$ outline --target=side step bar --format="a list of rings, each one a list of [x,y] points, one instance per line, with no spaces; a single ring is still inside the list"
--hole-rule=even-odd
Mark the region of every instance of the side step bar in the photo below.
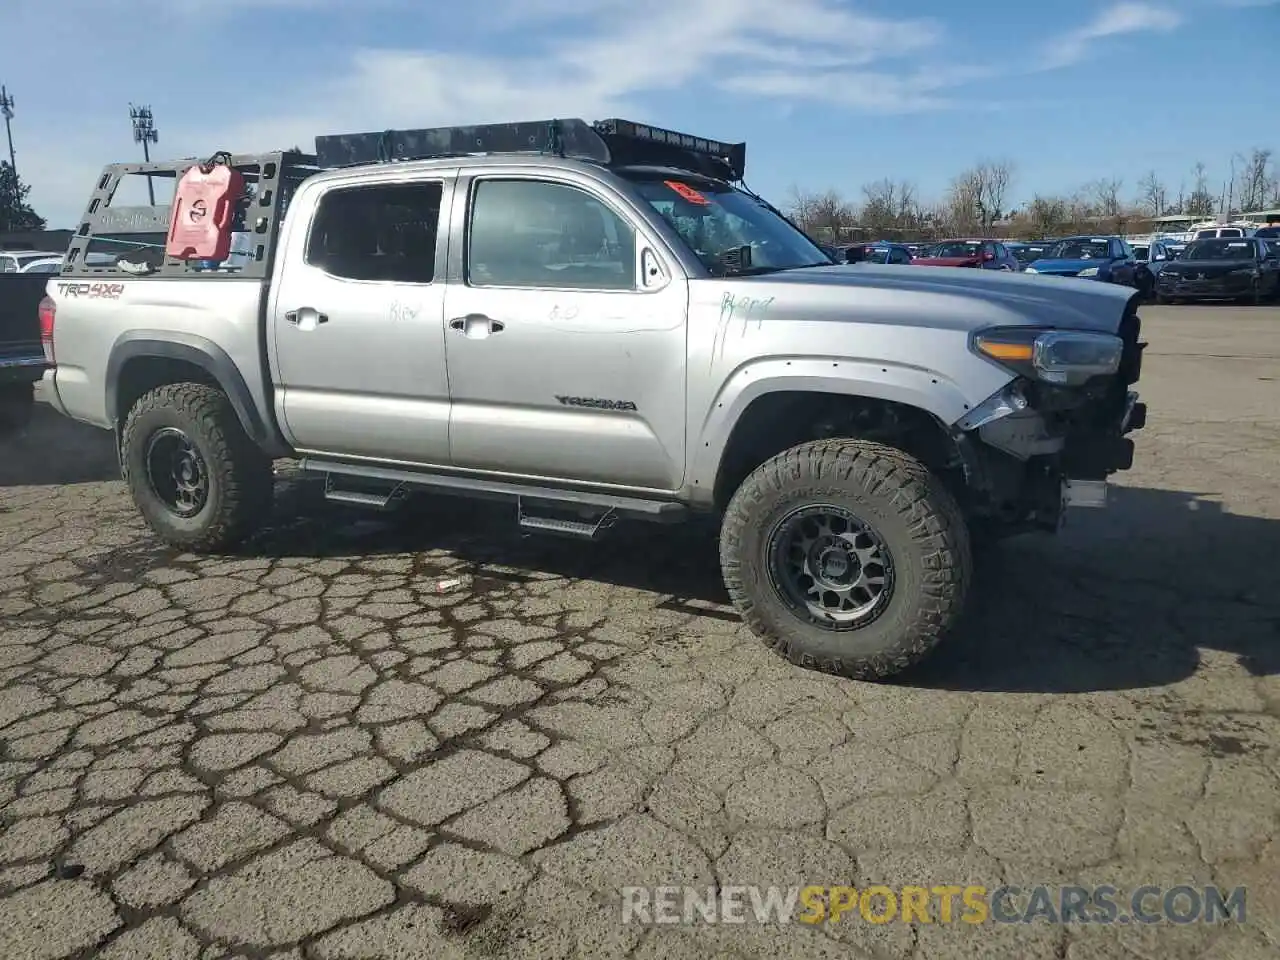
[[[302,472],[325,475],[325,497],[335,501],[384,509],[408,488],[419,488],[442,494],[516,502],[519,526],[524,529],[594,540],[620,517],[663,523],[677,523],[687,518],[687,508],[681,503],[581,490],[549,487],[441,473],[423,473],[386,467],[304,458],[298,467]],[[539,504],[550,514],[572,512],[578,515],[578,520],[532,512]],[[375,484],[381,489],[368,489]]]

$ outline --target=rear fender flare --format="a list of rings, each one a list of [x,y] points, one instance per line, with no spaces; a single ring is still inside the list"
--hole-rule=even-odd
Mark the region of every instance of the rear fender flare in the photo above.
[[[108,363],[106,382],[107,410],[114,416],[117,407],[120,377],[128,361],[139,358],[149,358],[181,361],[197,366],[210,375],[228,397],[246,433],[260,446],[272,451],[282,445],[272,426],[265,420],[254,401],[245,379],[230,356],[213,341],[193,334],[168,332],[163,333],[143,330],[125,333],[113,344]]]
[[[688,488],[697,500],[712,498],[720,463],[736,424],[753,401],[767,394],[785,391],[823,393],[896,402],[927,411],[949,428],[970,410],[969,400],[955,383],[940,372],[904,364],[828,358],[779,358],[745,365],[725,381],[719,394],[712,400],[707,417],[696,438],[692,454]]]

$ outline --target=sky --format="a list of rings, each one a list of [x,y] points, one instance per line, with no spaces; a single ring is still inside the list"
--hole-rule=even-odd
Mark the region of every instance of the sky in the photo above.
[[[1146,171],[1155,169],[1175,196],[1197,160],[1207,164],[1215,192],[1227,176],[1232,155],[1258,146],[1280,148],[1279,87],[1249,63],[1273,64],[1280,39],[1280,0],[1080,0],[1064,4],[938,0],[491,0],[478,4],[426,0],[5,0],[0,22],[0,78],[16,101],[13,131],[19,173],[31,187],[30,202],[55,228],[75,224],[102,164],[142,158],[127,115],[130,102],[151,105],[160,139],[153,156],[177,157],[312,147],[316,134],[565,117],[631,119],[723,140],[748,142],[747,183],[778,203],[797,189],[859,195],[861,185],[885,177],[914,182],[923,198],[940,196],[955,173],[982,159],[1011,160],[1016,172],[1010,199],[1020,203],[1036,192],[1067,192],[1097,178],[1121,177],[1129,197]]]

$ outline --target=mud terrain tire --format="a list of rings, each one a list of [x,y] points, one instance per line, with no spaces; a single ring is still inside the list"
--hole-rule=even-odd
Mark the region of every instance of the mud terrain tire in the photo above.
[[[973,572],[968,530],[956,502],[940,482],[915,459],[889,446],[858,440],[824,440],[797,445],[766,462],[749,475],[731,499],[723,520],[720,539],[721,568],[730,597],[748,626],[777,653],[800,666],[857,679],[884,680],[916,663],[932,650],[961,613]],[[888,556],[888,596],[865,622],[835,625],[810,609],[787,584],[806,582],[783,574],[781,557],[797,555],[782,548],[787,531],[806,521],[804,511],[835,511],[867,526]]]
[[[197,553],[219,552],[236,545],[266,521],[272,505],[273,481],[270,459],[248,438],[227,396],[217,388],[198,383],[178,383],[161,386],[143,395],[129,411],[122,437],[122,471],[137,507],[154,533],[167,544]],[[171,487],[177,467],[168,470],[160,462],[184,457],[199,477],[202,495],[185,499],[186,510],[175,506],[159,487]],[[169,456],[159,449],[162,443],[182,451]]]

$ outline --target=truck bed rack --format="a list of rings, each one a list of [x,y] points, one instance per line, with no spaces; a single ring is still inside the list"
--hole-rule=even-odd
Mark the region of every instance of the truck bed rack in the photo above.
[[[247,242],[218,269],[201,271],[199,264],[165,256],[164,249],[170,223],[172,186],[192,164],[205,162],[200,158],[109,165],[103,169],[70,243],[60,275],[73,277],[132,276],[166,277],[189,276],[198,270],[202,276],[260,279],[269,277],[279,233],[278,228],[297,185],[320,170],[313,155],[282,151],[262,154],[231,155],[230,164],[244,175],[250,194],[248,205],[244,208],[242,234]],[[113,200],[128,180],[160,182],[155,204],[113,205]],[[148,270],[141,275],[128,267],[132,263],[147,263]]]

